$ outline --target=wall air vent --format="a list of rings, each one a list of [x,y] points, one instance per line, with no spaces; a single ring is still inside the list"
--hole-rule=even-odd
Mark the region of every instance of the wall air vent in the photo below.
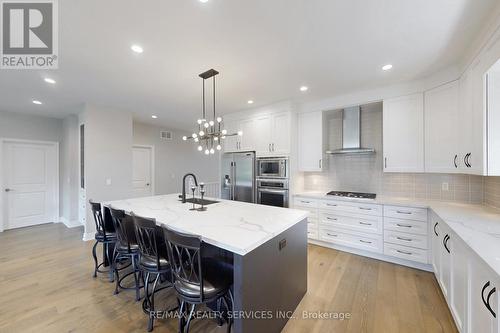
[[[172,140],[173,138],[173,133],[170,131],[161,131],[160,134],[160,138],[164,140]]]

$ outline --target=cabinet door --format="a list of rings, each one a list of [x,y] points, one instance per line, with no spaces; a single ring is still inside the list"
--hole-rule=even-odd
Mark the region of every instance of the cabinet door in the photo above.
[[[487,80],[487,124],[488,128],[487,135],[488,144],[487,145],[488,149],[487,156],[487,171],[489,176],[500,176],[500,99],[500,60],[493,68],[488,71]]]
[[[238,151],[255,151],[257,143],[255,132],[256,132],[256,123],[255,119],[247,119],[239,122],[239,127],[243,134],[242,136],[238,136],[239,144]]]
[[[290,140],[291,142],[290,133],[290,112],[283,112],[273,116],[272,127],[272,142],[271,142],[273,154],[278,155],[288,155],[290,152]]]
[[[432,263],[435,275],[438,282],[440,278],[441,268],[441,246],[442,248],[441,239],[441,233],[442,235],[441,224],[442,222],[437,218],[435,214],[432,214],[432,220],[431,218],[432,228]]]
[[[455,319],[455,322],[460,332],[464,332],[465,330],[467,318],[467,303],[468,277],[469,253],[461,239],[457,239],[454,235],[450,239],[447,243],[450,250],[451,264],[451,302],[450,306]]]
[[[239,140],[238,136],[228,136],[224,139],[223,140],[223,144],[224,152],[234,152],[238,151],[239,144]],[[227,133],[230,134],[236,133],[239,130],[237,121],[224,121],[224,127],[223,129],[227,130]]]
[[[255,123],[255,131],[256,151],[257,155],[268,155],[272,153],[271,146],[272,119],[270,115],[265,115],[256,118]]]
[[[497,275],[489,270],[480,260],[472,260],[470,274],[471,278],[470,285],[470,319],[469,332],[493,333],[492,332],[498,333],[498,322],[496,316],[498,313],[498,281],[493,278]]]
[[[384,172],[424,172],[424,120],[423,97],[422,93],[413,95],[407,96],[392,99],[384,100],[383,105],[383,134]]]
[[[298,171],[322,171],[323,163],[323,133],[322,114],[321,110],[316,112],[298,114]]]
[[[453,173],[458,172],[459,164],[462,158],[457,151],[459,139],[459,119],[460,113],[458,107],[458,81],[455,81],[425,92],[425,112],[425,172],[448,173]]]

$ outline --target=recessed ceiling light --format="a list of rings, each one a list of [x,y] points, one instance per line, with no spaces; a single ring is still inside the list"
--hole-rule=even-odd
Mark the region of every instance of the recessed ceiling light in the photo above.
[[[139,45],[138,45],[135,44],[131,46],[131,50],[137,53],[143,53],[143,48]]]
[[[386,71],[392,69],[393,65],[392,67],[392,64],[386,64],[388,65],[384,65],[382,68],[382,70]]]
[[[151,118],[155,119],[159,118],[155,115],[152,115]]]
[[[255,102],[252,100],[248,100],[247,102],[248,104],[252,104]]]
[[[54,79],[50,78],[45,78],[44,81],[51,84],[55,84],[56,82]]]
[[[308,87],[306,86],[301,86],[300,89],[301,92],[304,92],[308,90]]]
[[[209,1],[207,0],[198,0],[203,3],[207,3]]]
[[[41,101],[37,100],[33,100],[32,103],[37,105],[41,105],[43,103]]]

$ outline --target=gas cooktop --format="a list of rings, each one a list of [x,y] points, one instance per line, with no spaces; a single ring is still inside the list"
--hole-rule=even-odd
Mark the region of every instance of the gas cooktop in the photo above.
[[[376,198],[376,194],[370,193],[347,192],[339,191],[331,191],[326,194],[328,195],[342,197],[350,198],[365,199],[374,199]]]

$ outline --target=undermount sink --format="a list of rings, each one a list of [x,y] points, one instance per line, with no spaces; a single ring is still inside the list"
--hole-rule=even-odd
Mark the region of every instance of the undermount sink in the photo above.
[[[203,200],[199,198],[188,198],[187,200],[186,198],[186,203],[194,203],[199,205],[203,204],[204,205],[208,205],[216,203],[220,202],[219,201],[209,200],[203,199]]]

